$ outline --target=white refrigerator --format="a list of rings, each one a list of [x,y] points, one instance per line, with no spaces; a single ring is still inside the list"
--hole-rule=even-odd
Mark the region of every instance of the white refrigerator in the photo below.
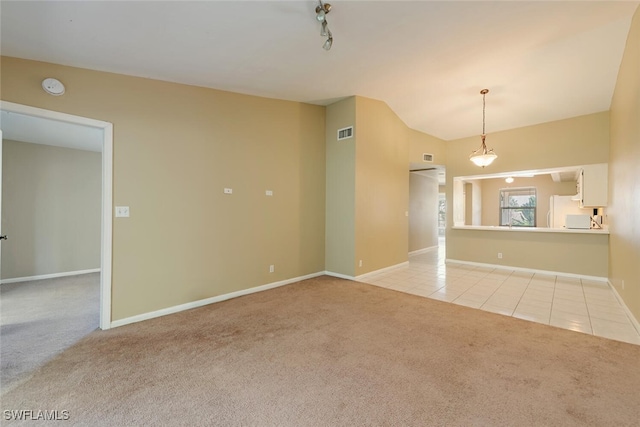
[[[579,201],[573,199],[574,196],[566,196],[554,195],[550,197],[550,208],[547,214],[547,227],[552,228],[565,228],[566,214],[589,214],[593,209],[581,209],[579,206]]]

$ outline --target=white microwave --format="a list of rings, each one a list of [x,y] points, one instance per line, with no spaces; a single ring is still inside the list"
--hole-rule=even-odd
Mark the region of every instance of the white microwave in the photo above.
[[[568,229],[591,229],[591,216],[587,214],[566,214],[565,227]]]

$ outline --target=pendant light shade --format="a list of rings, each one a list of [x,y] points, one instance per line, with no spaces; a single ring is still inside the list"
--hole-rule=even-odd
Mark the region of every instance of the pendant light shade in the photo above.
[[[483,96],[483,125],[481,139],[481,147],[473,152],[472,153],[469,158],[476,165],[483,168],[491,164],[497,157],[497,156],[492,149],[487,149],[485,141],[486,137],[485,128],[485,96],[489,91],[488,89],[484,89],[480,92]]]

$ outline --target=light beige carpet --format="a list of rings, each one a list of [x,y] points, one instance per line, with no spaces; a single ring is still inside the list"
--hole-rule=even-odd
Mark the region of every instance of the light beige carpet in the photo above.
[[[3,284],[0,287],[0,359],[1,365],[0,392],[5,392],[27,378],[36,369],[99,327],[100,281],[100,273],[92,273],[80,275],[24,282]]]
[[[638,425],[640,418],[640,347],[366,285],[326,276],[169,316],[106,331],[96,331],[37,371],[30,379],[3,396],[2,409],[67,410],[74,425],[173,425],[344,426],[368,425],[525,426]]]

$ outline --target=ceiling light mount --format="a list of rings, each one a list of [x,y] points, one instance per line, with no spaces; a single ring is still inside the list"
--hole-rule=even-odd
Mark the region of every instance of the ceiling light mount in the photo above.
[[[327,3],[324,3],[320,0],[318,0],[318,5],[315,9],[316,14],[316,18],[321,24],[321,28],[320,35],[327,38],[323,45],[323,49],[327,51],[331,49],[333,41],[332,34],[328,27],[328,23],[326,19],[326,15],[331,11],[331,4]]]
[[[322,4],[321,0],[315,10],[316,12],[316,17],[318,21],[324,21],[326,16],[331,10],[331,4],[327,3]]]
[[[474,164],[483,168],[491,164],[497,157],[493,149],[488,150],[485,143],[486,136],[485,127],[485,96],[489,91],[488,89],[484,89],[479,92],[483,97],[483,114],[481,142],[481,147],[473,152],[472,153],[469,158]]]

